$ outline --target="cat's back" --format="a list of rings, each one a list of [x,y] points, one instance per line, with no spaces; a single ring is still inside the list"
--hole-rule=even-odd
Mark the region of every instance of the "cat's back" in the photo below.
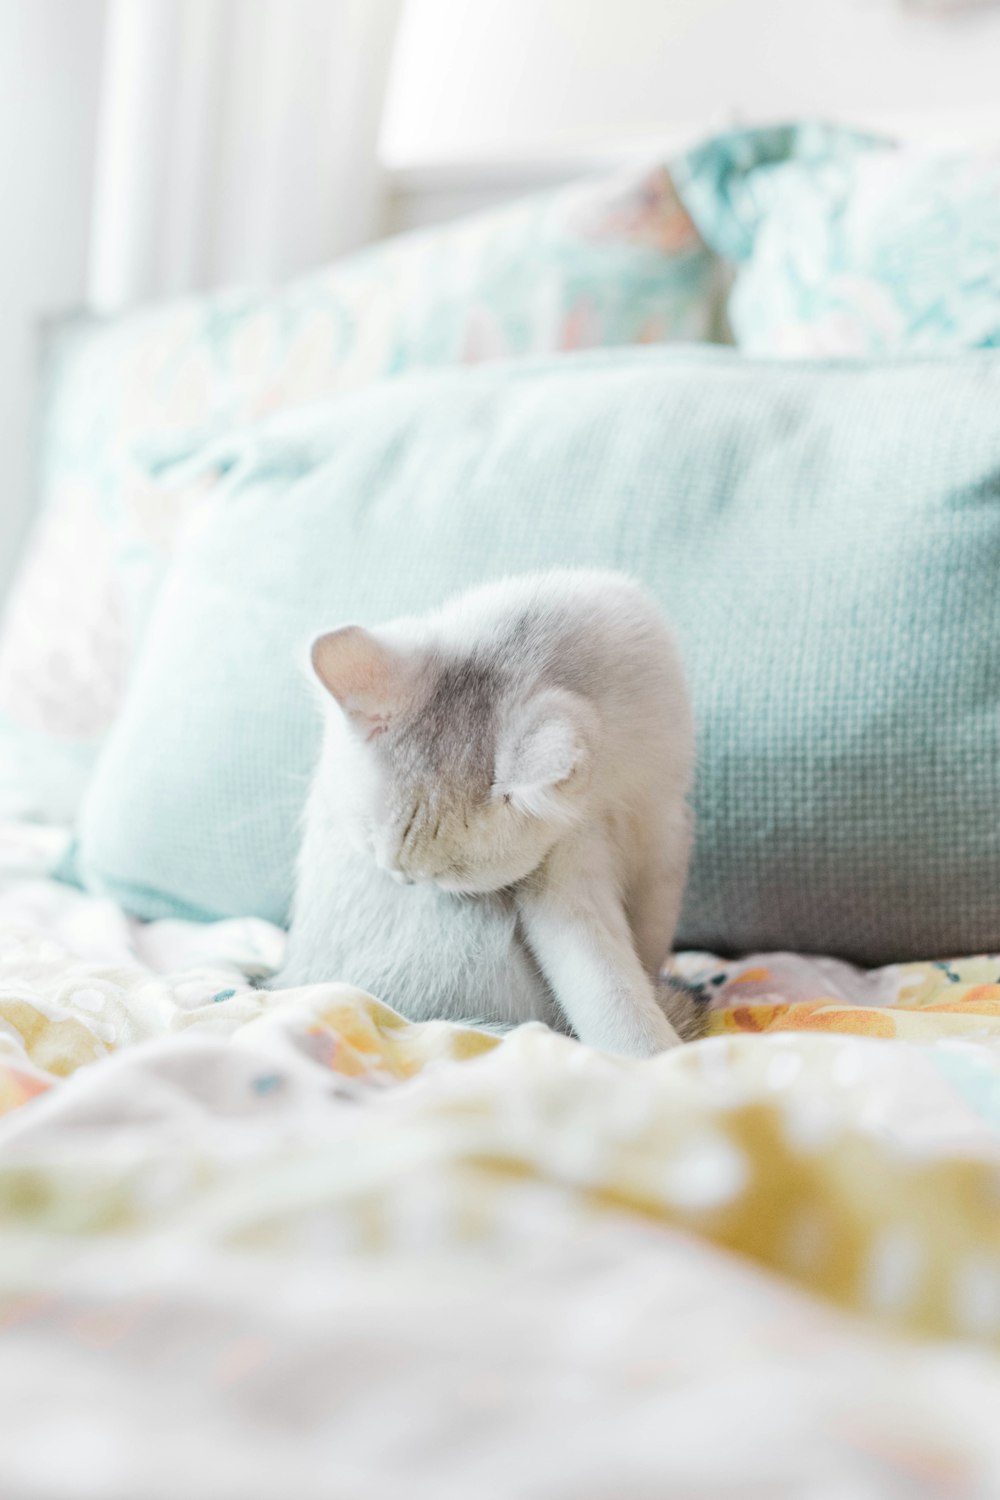
[[[663,611],[649,593],[625,574],[599,570],[556,570],[504,579],[460,597],[436,616],[435,626],[454,650],[494,659],[499,665],[531,672],[572,671],[575,662],[633,672],[668,666],[679,673],[680,669],[672,634]],[[598,690],[607,684],[595,681]]]

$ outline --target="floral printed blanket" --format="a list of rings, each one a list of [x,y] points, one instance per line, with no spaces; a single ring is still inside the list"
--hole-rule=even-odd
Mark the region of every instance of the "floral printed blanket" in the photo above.
[[[532,1025],[501,1038],[443,1024],[411,1025],[361,991],[335,983],[271,995],[252,986],[281,959],[282,934],[262,922],[133,924],[114,906],[51,881],[57,834],[8,826],[0,837],[0,1495],[34,1497],[359,1497],[606,1500],[610,1496],[993,1496],[1000,1487],[1000,958],[983,956],[864,973],[832,960],[773,953],[726,964],[706,954],[681,954],[677,969],[711,1007],[707,1040],[643,1064],[612,1060]]]

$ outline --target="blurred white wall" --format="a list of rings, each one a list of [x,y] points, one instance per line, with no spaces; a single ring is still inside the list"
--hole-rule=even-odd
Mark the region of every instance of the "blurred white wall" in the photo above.
[[[0,230],[0,596],[5,588],[30,511],[32,498],[31,464],[38,320],[82,303],[86,281],[89,203],[93,170],[104,0],[0,0],[0,188],[3,221]]]
[[[870,119],[956,111],[1000,113],[1000,5],[982,3],[951,14],[916,13],[914,0],[533,0],[408,0],[397,50],[383,134],[383,156],[392,167],[417,167],[462,157],[510,157],[584,146],[613,137],[659,135],[677,127],[805,114]]]

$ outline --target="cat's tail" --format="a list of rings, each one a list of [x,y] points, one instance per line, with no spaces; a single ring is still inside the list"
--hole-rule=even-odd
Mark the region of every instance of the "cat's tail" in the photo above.
[[[708,1019],[708,1000],[675,978],[661,975],[657,983],[657,1001],[683,1043],[696,1041],[707,1035]]]

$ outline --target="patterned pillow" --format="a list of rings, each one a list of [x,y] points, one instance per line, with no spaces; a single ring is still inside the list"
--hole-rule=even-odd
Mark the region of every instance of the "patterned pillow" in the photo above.
[[[727,134],[690,153],[676,174],[682,196],[709,245],[740,265],[729,303],[729,320],[736,343],[750,354],[788,356],[868,356],[948,352],[1000,343],[1000,153],[956,156],[906,148],[833,128],[806,127]]]
[[[229,291],[153,307],[111,321],[81,320],[61,330],[50,347],[42,428],[41,517],[8,606],[0,638],[0,811],[54,818],[71,816],[94,755],[121,702],[138,624],[185,524],[211,487],[210,477],[169,488],[156,482],[148,461],[174,444],[181,450],[236,425],[417,366],[435,366],[587,347],[709,337],[718,312],[715,264],[677,198],[668,171],[658,167],[562,189],[448,226],[402,236],[274,291]]]

